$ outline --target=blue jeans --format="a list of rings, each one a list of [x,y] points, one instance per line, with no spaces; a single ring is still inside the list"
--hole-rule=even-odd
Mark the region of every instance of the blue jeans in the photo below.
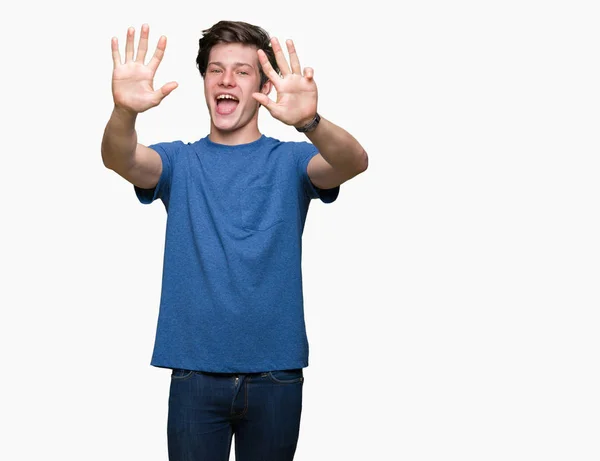
[[[235,436],[235,461],[292,461],[298,440],[302,403],[303,373],[302,369],[242,374],[226,374],[174,369],[171,376],[167,429],[169,461],[228,461],[233,433]]]

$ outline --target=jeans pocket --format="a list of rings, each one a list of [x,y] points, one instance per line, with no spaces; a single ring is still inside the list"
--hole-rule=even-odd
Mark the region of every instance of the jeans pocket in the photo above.
[[[303,371],[300,367],[300,369],[280,370],[272,371],[268,372],[268,376],[271,381],[277,384],[292,384],[296,383],[303,382],[304,378],[303,375]]]
[[[184,380],[190,377],[194,374],[194,371],[192,370],[179,369],[175,368],[177,369],[172,369],[171,378],[173,380]]]

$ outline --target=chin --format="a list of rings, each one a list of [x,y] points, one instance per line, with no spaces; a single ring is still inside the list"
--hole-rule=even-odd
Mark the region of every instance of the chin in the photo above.
[[[239,123],[239,116],[235,112],[227,116],[224,116],[217,113],[214,108],[210,113],[211,121],[214,126],[222,130],[226,130],[230,129]]]
[[[223,132],[230,132],[234,131],[239,128],[239,121],[238,119],[232,120],[223,120],[213,119],[213,124],[216,129]]]

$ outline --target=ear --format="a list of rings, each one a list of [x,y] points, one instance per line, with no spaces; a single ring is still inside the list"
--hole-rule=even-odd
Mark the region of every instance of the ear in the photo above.
[[[262,93],[266,95],[270,94],[272,87],[273,86],[271,81],[269,80],[267,80],[261,89],[261,93]]]

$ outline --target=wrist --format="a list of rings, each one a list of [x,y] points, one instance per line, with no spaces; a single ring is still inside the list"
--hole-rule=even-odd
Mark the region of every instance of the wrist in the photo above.
[[[134,121],[137,117],[138,113],[129,109],[123,107],[115,104],[113,109],[113,113],[121,120],[125,121],[128,120]]]
[[[321,118],[318,112],[316,112],[314,116],[311,119],[303,121],[301,123],[294,125],[297,131],[302,132],[304,133],[313,131],[317,126],[319,123]]]

